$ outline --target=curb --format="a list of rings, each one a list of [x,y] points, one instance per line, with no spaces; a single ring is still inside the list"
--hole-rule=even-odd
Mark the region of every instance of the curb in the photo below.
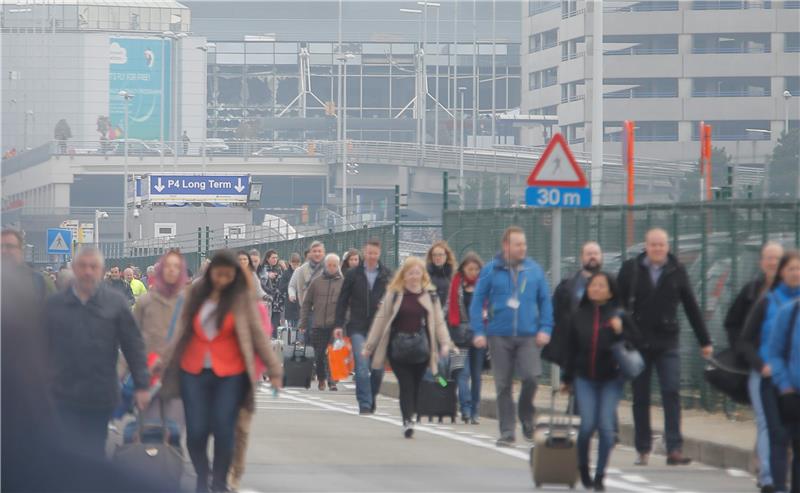
[[[711,441],[694,439],[684,435],[683,451],[687,456],[692,457],[693,461],[706,465],[726,469],[738,469],[754,473],[755,453],[752,448],[744,448],[720,444]],[[621,444],[632,447],[634,446],[634,428],[632,424],[626,423],[619,423],[619,438]],[[480,404],[480,416],[485,418],[496,419],[497,415],[496,399],[483,398]],[[399,398],[399,387],[397,382],[383,380],[380,393],[388,397]],[[654,438],[654,452],[663,451],[660,441]],[[549,408],[536,406],[536,413],[549,413]]]

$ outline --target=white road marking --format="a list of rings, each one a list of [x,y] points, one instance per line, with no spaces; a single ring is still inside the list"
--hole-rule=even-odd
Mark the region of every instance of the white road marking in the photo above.
[[[731,476],[740,478],[751,477],[751,475],[746,471],[740,469],[730,468],[725,471]]]
[[[654,488],[661,491],[675,491],[678,489],[673,487],[664,485],[654,485],[653,488]]]
[[[651,482],[647,479],[639,475],[635,474],[622,474],[621,478],[632,483],[639,483],[639,484]]]
[[[508,448],[500,448],[488,443],[463,436],[444,430],[438,429],[424,424],[416,426],[416,430],[467,444],[519,459],[528,462],[529,460],[529,453],[514,449]],[[619,489],[636,493],[653,493],[655,490],[645,488],[619,480],[606,478],[605,484],[610,487]],[[299,396],[294,395],[283,395],[287,399],[302,402],[330,410],[352,415],[358,415],[358,413],[323,403],[309,400]],[[402,424],[399,420],[375,415],[361,416],[363,417],[400,427]],[[683,493],[695,493],[693,492],[680,492]]]

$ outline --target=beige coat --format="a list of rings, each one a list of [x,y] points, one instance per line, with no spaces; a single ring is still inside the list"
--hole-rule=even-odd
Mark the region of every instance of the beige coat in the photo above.
[[[255,406],[254,392],[259,378],[255,366],[255,354],[266,364],[270,378],[281,378],[283,373],[282,363],[276,354],[271,348],[262,328],[260,316],[254,300],[250,297],[243,297],[234,304],[232,311],[235,322],[235,331],[251,383],[250,388],[242,405],[250,410],[254,410]],[[187,311],[187,304],[185,302],[172,341],[162,357],[164,362],[161,395],[165,398],[176,398],[180,396],[179,376],[180,372],[180,362],[184,352],[193,334],[193,327]],[[199,285],[193,285],[185,297],[188,302],[192,297],[192,291],[197,289]]]
[[[386,363],[391,334],[392,323],[398,312],[402,302],[403,294],[389,289],[384,297],[371,326],[365,347],[372,355],[372,369],[382,369]],[[427,322],[428,338],[431,343],[431,353],[429,363],[430,369],[434,375],[438,373],[438,362],[439,354],[443,349],[454,349],[444,317],[441,305],[438,301],[434,302],[431,295],[432,291],[427,291],[419,299],[420,304],[427,310]],[[394,304],[390,303],[394,297]]]
[[[302,304],[300,321],[298,328],[302,330],[321,328],[332,328],[335,326],[336,312],[336,308],[343,281],[342,273],[338,273],[333,278],[329,277],[325,274],[313,280],[305,294]]]
[[[153,289],[152,289],[138,299],[133,312],[134,317],[141,331],[144,340],[146,353],[156,352],[161,356],[169,345],[167,339],[169,327],[180,294],[168,299]],[[177,332],[178,320],[174,332]]]

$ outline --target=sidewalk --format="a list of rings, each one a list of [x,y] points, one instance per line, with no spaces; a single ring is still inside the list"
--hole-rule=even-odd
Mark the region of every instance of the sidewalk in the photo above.
[[[682,432],[684,440],[683,452],[695,461],[714,467],[739,469],[754,472],[756,462],[754,448],[756,433],[755,423],[749,415],[740,417],[735,420],[728,419],[724,414],[713,414],[697,409],[682,410]],[[493,378],[489,375],[483,375],[482,396],[480,411],[482,417],[496,419],[496,396]],[[633,428],[632,407],[630,401],[622,401],[619,406],[620,440],[622,445],[633,446]],[[654,453],[666,454],[661,436],[663,432],[663,413],[661,408],[653,406],[651,410],[651,421],[654,437]],[[549,413],[551,388],[548,381],[548,385],[539,385],[535,400],[536,411],[542,415]],[[381,390],[382,395],[398,398],[399,390],[393,373],[387,372]],[[563,413],[567,405],[567,397],[559,394],[556,400],[556,409]],[[513,395],[518,396],[519,385],[515,382]],[[652,458],[651,462],[660,462],[661,458]]]

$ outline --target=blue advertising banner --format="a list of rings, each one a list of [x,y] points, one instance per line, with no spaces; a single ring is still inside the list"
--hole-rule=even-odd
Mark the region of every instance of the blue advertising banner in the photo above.
[[[127,102],[129,114],[129,139],[160,140],[162,134],[158,126],[163,125],[165,139],[169,138],[171,98],[171,41],[151,38],[125,38],[111,37],[110,42],[109,77],[110,94],[109,103],[109,115],[111,127],[111,139],[124,137],[125,115],[125,99],[118,93],[124,90],[133,95],[133,99]],[[164,98],[162,115],[162,98]]]

